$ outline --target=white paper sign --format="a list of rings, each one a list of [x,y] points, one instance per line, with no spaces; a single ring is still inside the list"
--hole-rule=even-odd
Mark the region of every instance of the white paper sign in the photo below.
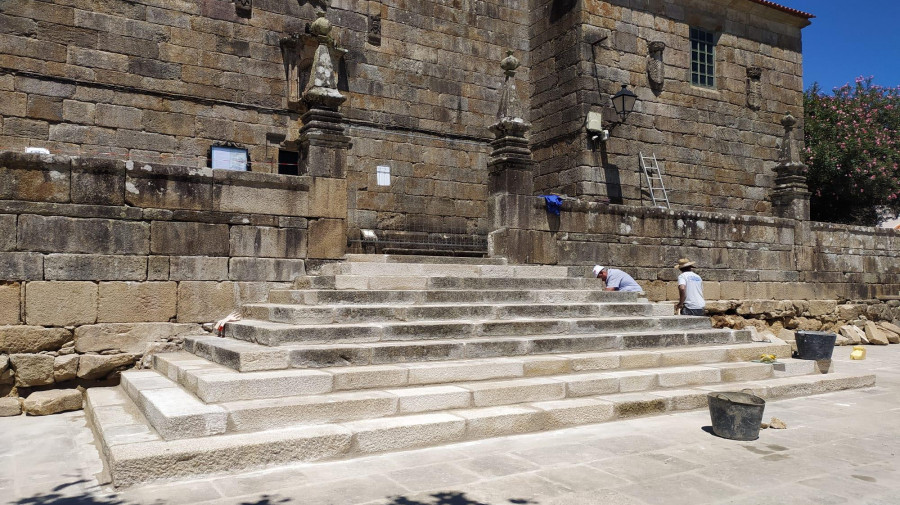
[[[219,169],[243,171],[247,170],[248,157],[246,149],[216,146],[211,147],[211,169]]]

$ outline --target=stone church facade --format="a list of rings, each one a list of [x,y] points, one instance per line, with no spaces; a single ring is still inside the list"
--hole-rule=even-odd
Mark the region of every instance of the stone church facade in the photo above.
[[[347,98],[341,108],[352,145],[348,153],[348,199],[351,227],[386,231],[396,228],[483,236],[488,234],[486,168],[503,75],[499,63],[509,49],[522,63],[516,74],[518,96],[533,127],[529,138],[535,161],[535,193],[554,193],[615,204],[650,205],[637,154],[641,153],[662,159],[671,203],[679,208],[771,216],[772,162],[777,156],[781,117],[786,111],[802,118],[801,30],[811,16],[764,0],[723,1],[465,0],[380,1],[276,0],[233,2],[227,0],[114,2],[29,0],[2,4],[0,41],[1,147],[13,151],[42,146],[57,154],[122,158],[158,165],[207,167],[210,146],[224,142],[247,148],[252,172],[296,173],[297,141],[308,69],[316,43],[307,30],[320,8],[334,26],[339,87]],[[584,127],[589,112],[601,113],[607,126],[617,120],[609,99],[624,84],[640,97],[633,114],[612,129],[608,142],[594,142]],[[692,80],[692,33],[709,35],[707,81]],[[391,186],[377,185],[376,167],[389,167]]]

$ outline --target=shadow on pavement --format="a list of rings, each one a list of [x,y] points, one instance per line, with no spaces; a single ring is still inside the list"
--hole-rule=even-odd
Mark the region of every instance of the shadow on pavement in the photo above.
[[[467,497],[465,493],[457,492],[440,492],[430,495],[432,500],[428,502],[411,499],[401,496],[392,497],[390,501],[383,505],[492,505],[492,504],[481,502]],[[534,504],[531,500],[525,499],[510,499],[506,501],[511,504],[519,505]]]

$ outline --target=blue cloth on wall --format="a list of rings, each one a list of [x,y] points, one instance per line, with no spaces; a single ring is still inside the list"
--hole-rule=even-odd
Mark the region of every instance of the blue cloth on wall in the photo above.
[[[560,214],[562,199],[560,196],[554,195],[539,195],[545,199],[547,212],[551,213],[557,216],[561,215]]]

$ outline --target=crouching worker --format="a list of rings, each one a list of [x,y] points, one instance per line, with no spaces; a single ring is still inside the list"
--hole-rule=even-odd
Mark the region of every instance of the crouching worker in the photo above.
[[[693,272],[693,267],[694,263],[685,258],[681,258],[674,267],[678,269],[682,272],[678,277],[679,301],[676,307],[676,311],[682,315],[705,316],[705,301],[703,295],[702,280],[700,276]]]
[[[593,271],[594,276],[601,279],[606,285],[605,291],[639,292],[644,291],[630,275],[621,270],[606,267],[599,265],[595,265]]]

